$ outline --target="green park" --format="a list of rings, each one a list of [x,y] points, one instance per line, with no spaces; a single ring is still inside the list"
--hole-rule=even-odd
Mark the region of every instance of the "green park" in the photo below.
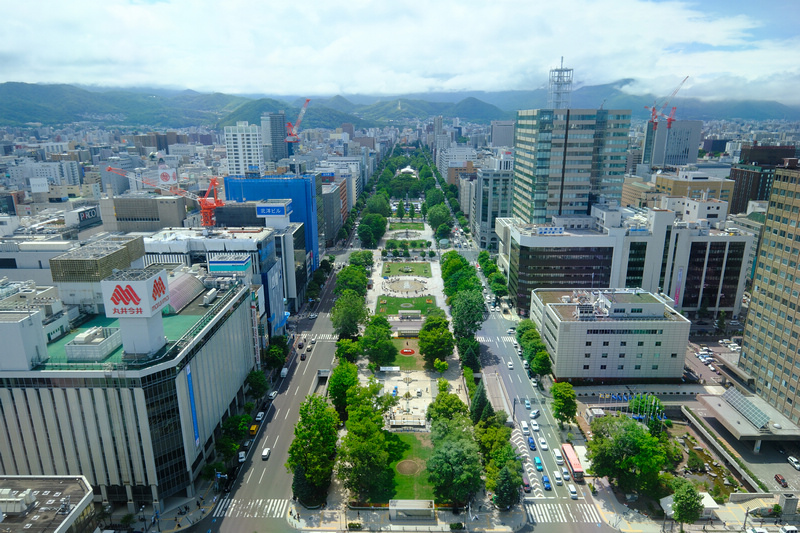
[[[395,276],[413,276],[431,278],[431,267],[429,262],[413,262],[405,263],[385,262],[383,268],[382,275],[390,277]]]
[[[423,316],[428,315],[432,309],[438,308],[435,297],[429,295],[416,297],[396,297],[383,295],[379,297],[375,312],[376,315],[390,316],[391,315],[398,315],[400,310],[419,310]]]

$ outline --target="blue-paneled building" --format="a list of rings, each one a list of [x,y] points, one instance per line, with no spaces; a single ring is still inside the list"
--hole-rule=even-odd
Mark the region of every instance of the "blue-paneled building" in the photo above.
[[[246,178],[238,176],[229,176],[224,178],[225,194],[227,200],[237,202],[253,201],[257,202],[276,199],[291,199],[293,210],[290,216],[291,222],[301,222],[305,224],[306,253],[311,253],[313,271],[319,267],[320,256],[323,252],[320,246],[325,243],[323,205],[322,200],[322,177],[320,173],[313,174],[266,176],[259,178]]]

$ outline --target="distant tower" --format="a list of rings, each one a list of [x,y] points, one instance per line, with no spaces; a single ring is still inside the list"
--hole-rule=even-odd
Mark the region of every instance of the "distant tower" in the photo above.
[[[548,109],[568,109],[570,106],[573,75],[573,69],[563,68],[563,55],[561,58],[561,67],[550,70],[549,78],[548,105]]]

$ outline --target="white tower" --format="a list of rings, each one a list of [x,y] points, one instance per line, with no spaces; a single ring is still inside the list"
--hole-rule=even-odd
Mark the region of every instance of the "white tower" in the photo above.
[[[549,78],[548,101],[548,109],[570,109],[573,74],[573,69],[563,68],[563,57],[562,55],[561,62],[561,67],[550,70]]]

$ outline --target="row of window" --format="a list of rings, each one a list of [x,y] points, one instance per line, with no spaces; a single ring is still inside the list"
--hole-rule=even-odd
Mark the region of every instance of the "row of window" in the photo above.
[[[660,365],[652,365],[650,370],[658,370],[659,366]],[[642,365],[635,365],[633,370],[641,370]],[[590,370],[590,365],[583,365],[583,370]],[[600,365],[600,370],[607,370],[607,365]],[[617,370],[624,370],[624,365],[617,365]]]
[[[620,341],[619,345],[622,346],[627,346],[627,341]],[[662,341],[655,341],[655,346],[657,347],[662,345]],[[592,346],[592,341],[586,341],[584,346]],[[644,346],[644,341],[637,341],[637,346]],[[609,346],[610,341],[603,341],[603,346]]]
[[[663,334],[663,329],[591,329],[587,330],[587,334],[594,335],[645,335],[656,334],[660,335]]]
[[[601,358],[606,359],[610,355],[606,352],[601,353]],[[643,358],[644,353],[636,353],[635,358],[639,359]],[[584,356],[586,359],[591,358],[592,354],[590,353],[585,353]],[[623,353],[619,353],[618,358],[625,358],[627,354]],[[660,358],[660,353],[652,354],[653,358]],[[678,354],[676,353],[672,353],[670,358],[677,358]]]

